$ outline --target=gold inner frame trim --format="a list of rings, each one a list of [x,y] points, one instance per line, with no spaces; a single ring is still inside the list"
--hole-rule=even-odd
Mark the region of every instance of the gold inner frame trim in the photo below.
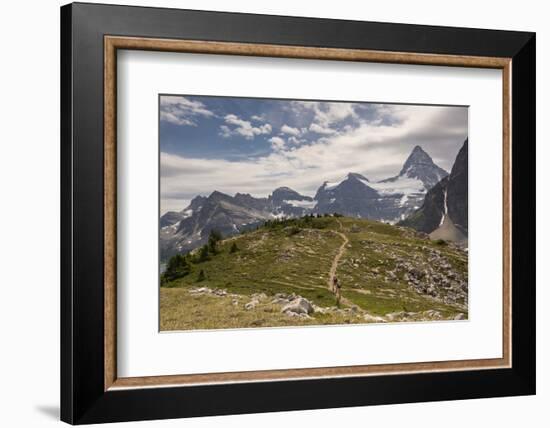
[[[512,176],[511,153],[511,58],[447,55],[296,46],[186,40],[110,36],[104,36],[104,43],[104,363],[104,390],[134,388],[265,381],[319,378],[356,377],[374,375],[389,375],[411,373],[453,371],[505,368],[511,367],[511,273],[511,194]],[[116,136],[117,49],[249,56],[407,64],[485,68],[502,69],[503,88],[503,274],[503,341],[502,358],[430,362],[274,370],[119,378],[117,374],[116,359],[117,328],[116,319],[116,229],[117,225],[116,196],[117,183]]]

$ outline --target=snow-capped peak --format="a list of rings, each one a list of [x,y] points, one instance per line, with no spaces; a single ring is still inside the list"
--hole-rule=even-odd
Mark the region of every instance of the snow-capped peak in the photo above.
[[[404,175],[411,172],[415,167],[420,165],[438,167],[434,163],[431,157],[419,146],[419,145],[415,146],[403,165],[399,175]]]
[[[370,181],[366,177],[358,173],[348,173],[347,178],[348,179],[357,179],[368,183]]]
[[[332,190],[339,186],[343,183],[347,181],[358,181],[368,186],[370,185],[370,181],[364,176],[358,173],[353,173],[349,172],[344,179],[336,182],[325,181],[321,187],[321,189],[326,190]]]
[[[388,181],[391,182],[397,179],[405,177],[411,178],[419,180],[423,183],[426,190],[430,189],[442,179],[448,175],[448,173],[437,165],[433,161],[429,154],[424,151],[419,145],[415,146],[405,162],[398,176],[382,181],[384,182]]]

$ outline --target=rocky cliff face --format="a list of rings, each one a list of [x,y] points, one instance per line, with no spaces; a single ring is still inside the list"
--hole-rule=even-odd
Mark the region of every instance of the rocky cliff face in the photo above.
[[[295,191],[287,187],[280,187],[273,191],[271,195],[268,198],[270,208],[275,216],[296,217],[302,216],[311,212],[315,205],[315,201],[311,197],[302,195]]]
[[[455,226],[465,234],[467,234],[468,228],[468,141],[467,139],[459,152],[449,178],[449,182],[447,188],[447,199],[448,213]]]
[[[435,236],[443,238],[448,235],[450,240],[459,240],[467,238],[468,228],[468,141],[466,139],[456,158],[450,175],[437,183],[426,195],[422,207],[413,213],[406,219],[398,224],[410,227],[423,232],[431,234],[441,227],[448,231],[455,228],[461,233],[447,233],[442,229]],[[452,223],[452,228],[449,223],[447,219]]]
[[[331,183],[325,182],[318,190],[315,196],[316,204],[314,211],[321,214],[330,213],[339,213],[347,216],[354,217],[377,219],[380,218],[380,207],[378,203],[379,193],[369,185],[369,180],[365,177],[356,173],[349,173],[345,179],[338,183]]]

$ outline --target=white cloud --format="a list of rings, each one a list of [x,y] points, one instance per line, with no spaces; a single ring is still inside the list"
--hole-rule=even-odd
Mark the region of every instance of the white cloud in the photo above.
[[[330,135],[336,133],[336,131],[330,128],[326,127],[324,127],[316,123],[312,123],[309,128],[310,131],[320,134],[326,135]]]
[[[161,96],[160,101],[160,120],[178,125],[187,126],[196,126],[195,118],[199,116],[206,117],[212,117],[216,115],[213,112],[207,109],[204,104],[199,101],[193,101],[181,96]]]
[[[268,140],[271,144],[272,149],[276,151],[280,151],[284,149],[286,145],[285,142],[285,140],[280,137],[276,136],[275,136],[273,137],[272,137]]]
[[[296,146],[306,142],[308,140],[298,138],[294,136],[290,136],[287,140],[288,144]]]
[[[231,194],[238,192],[246,192],[258,197],[268,195],[277,187],[288,186],[302,193],[312,196],[323,181],[339,181],[349,172],[359,172],[374,181],[393,176],[398,173],[414,145],[420,144],[442,168],[449,170],[459,149],[467,136],[467,109],[461,108],[415,106],[396,106],[384,106],[385,113],[397,121],[360,121],[349,127],[340,127],[339,132],[317,133],[321,137],[306,144],[298,137],[287,134],[288,138],[273,136],[269,139],[273,152],[266,156],[239,161],[232,161],[221,159],[191,159],[161,152],[162,194],[161,204],[163,212],[169,207],[177,206],[177,200],[181,201],[180,209],[184,208],[188,200],[199,194],[207,195],[216,190]],[[233,128],[244,128],[247,135],[254,134],[237,116],[231,114],[225,131],[231,133],[235,132]]]
[[[265,124],[258,128],[254,128],[260,130],[259,133],[262,134],[267,134],[271,133],[272,129],[271,125],[269,124]]]
[[[353,103],[335,102],[321,102],[299,101],[295,101],[293,104],[294,109],[299,113],[304,110],[308,110],[313,113],[313,123],[316,123],[325,128],[330,127],[330,125],[336,124],[350,118],[355,119],[359,118],[356,111],[355,111],[357,104]]]
[[[259,126],[254,126],[248,121],[244,120],[233,114],[227,114],[224,118],[226,125],[221,125],[220,130],[220,135],[226,138],[235,135],[239,135],[247,139],[253,139],[256,135],[269,134],[273,131],[271,125],[267,123]]]
[[[227,138],[231,136],[232,135],[232,131],[231,130],[228,126],[224,125],[221,125],[220,128],[220,135],[225,138]]]
[[[315,119],[320,124],[328,126],[335,123],[342,121],[350,117],[355,119],[357,116],[355,110],[355,105],[351,103],[325,103],[326,108],[317,110]]]
[[[281,128],[281,132],[287,134],[291,135],[296,137],[300,135],[301,133],[300,129],[292,127],[286,124],[284,124]]]

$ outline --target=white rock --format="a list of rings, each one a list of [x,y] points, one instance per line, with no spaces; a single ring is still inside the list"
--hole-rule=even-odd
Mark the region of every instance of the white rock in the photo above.
[[[382,317],[373,315],[367,313],[367,314],[364,315],[364,320],[368,322],[373,323],[386,322],[386,319]]]
[[[290,303],[282,308],[281,312],[286,313],[291,312],[297,314],[305,314],[307,315],[314,312],[314,308],[309,301],[301,297],[295,299]]]
[[[252,297],[253,299],[259,301],[263,300],[267,298],[267,295],[264,293],[256,293],[252,295]]]
[[[316,305],[313,305],[314,312],[317,313],[326,314],[324,313],[330,312],[330,308],[326,308],[320,307]]]
[[[427,317],[434,319],[441,319],[441,312],[432,309],[430,310],[424,311],[422,314]]]
[[[270,302],[272,303],[270,304],[285,304],[289,303],[289,301],[288,299],[280,298],[276,298]]]
[[[406,313],[403,311],[398,312],[390,313],[386,314],[386,319],[390,321],[394,321],[406,317]]]
[[[245,309],[248,310],[254,309],[258,304],[259,303],[258,300],[252,300],[246,304],[245,305]]]

